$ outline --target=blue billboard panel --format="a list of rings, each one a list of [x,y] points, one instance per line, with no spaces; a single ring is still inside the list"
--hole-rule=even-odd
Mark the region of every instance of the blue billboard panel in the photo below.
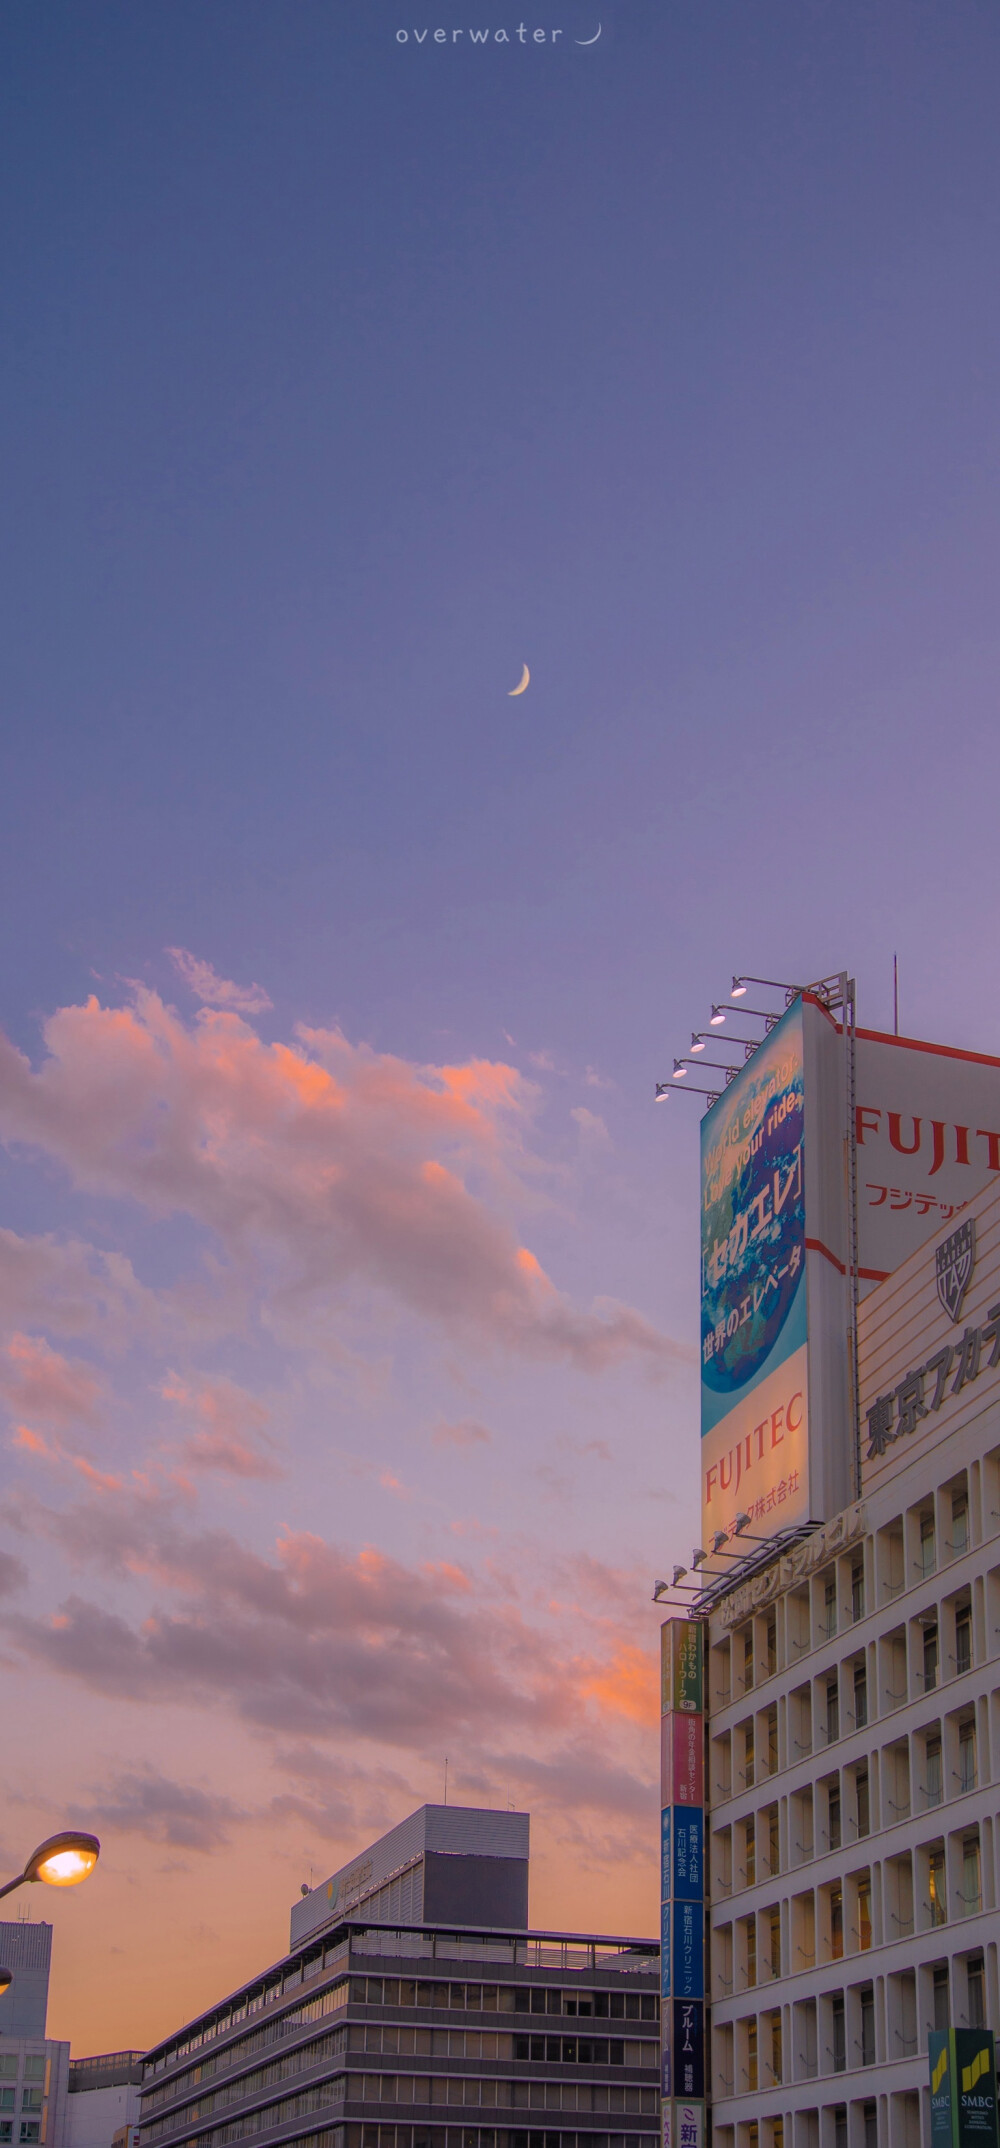
[[[678,1901],[673,1904],[672,1967],[673,1996],[686,1999],[704,1997],[704,1903]]]
[[[704,1872],[704,1813],[701,1808],[682,1806],[674,1811],[672,1818],[671,1895],[678,1900],[702,1902],[705,1895]]]
[[[671,1945],[671,1904],[665,1901],[661,1906],[661,1997],[665,2000],[669,1999],[671,1992],[671,1968],[672,1964]]]
[[[670,1806],[665,1806],[661,1812],[661,1901],[667,1901],[675,1891],[672,1882],[671,1846],[672,1832],[672,1815]]]

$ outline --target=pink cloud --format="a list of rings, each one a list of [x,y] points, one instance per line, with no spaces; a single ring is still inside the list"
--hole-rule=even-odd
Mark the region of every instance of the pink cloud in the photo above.
[[[488,1429],[476,1420],[466,1419],[455,1422],[442,1422],[432,1435],[433,1444],[439,1447],[452,1446],[464,1449],[491,1442],[492,1436]]]
[[[95,999],[57,1013],[44,1026],[48,1055],[36,1073],[24,1055],[0,1035],[0,1133],[60,1159],[80,1187],[112,1197],[129,1196],[156,1215],[188,1215],[220,1240],[233,1264],[264,1277],[276,1300],[289,1304],[354,1286],[373,1287],[411,1312],[486,1345],[568,1362],[592,1373],[631,1357],[656,1372],[688,1356],[633,1309],[606,1300],[588,1310],[575,1309],[467,1180],[509,1168],[535,1095],[515,1069],[478,1061],[463,1067],[422,1067],[348,1043],[338,1032],[300,1031],[295,1044],[265,1044],[236,1014],[205,1009],[190,1027],[152,993],[139,992],[131,1006],[106,1009]]]
[[[79,1361],[66,1359],[41,1337],[15,1332],[0,1355],[0,1391],[13,1411],[61,1427],[77,1422],[93,1424],[97,1419],[100,1385],[92,1369]]]
[[[200,1378],[190,1385],[171,1373],[161,1389],[164,1397],[178,1405],[195,1427],[180,1449],[183,1460],[194,1470],[211,1471],[246,1479],[276,1479],[286,1474],[275,1458],[261,1449],[260,1441],[266,1439],[267,1411],[259,1401],[234,1382],[221,1378]]]
[[[256,984],[244,988],[218,975],[211,964],[180,948],[168,947],[166,951],[184,982],[195,997],[208,1006],[248,1014],[260,1013],[271,1009],[273,1003],[264,989]]]

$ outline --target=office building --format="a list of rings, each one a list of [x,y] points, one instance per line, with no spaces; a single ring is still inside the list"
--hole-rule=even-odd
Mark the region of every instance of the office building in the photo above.
[[[289,1954],[147,2054],[142,2093],[141,2148],[225,2148],[236,2139],[313,2148],[657,2148],[659,2108],[658,1947],[655,1941],[527,1930],[528,1815],[431,1806],[420,1810],[294,1905]]]
[[[12,1973],[12,1983],[0,1999],[0,2145],[10,2148],[64,2148],[70,2045],[46,2037],[47,2002],[53,1926],[20,1920],[0,1923],[0,1965]]]

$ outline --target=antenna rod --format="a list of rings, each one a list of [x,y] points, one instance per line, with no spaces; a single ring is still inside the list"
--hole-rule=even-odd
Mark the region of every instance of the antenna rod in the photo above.
[[[894,1017],[894,1035],[899,1036],[898,974],[898,962],[897,955],[894,951],[893,960],[893,995]]]

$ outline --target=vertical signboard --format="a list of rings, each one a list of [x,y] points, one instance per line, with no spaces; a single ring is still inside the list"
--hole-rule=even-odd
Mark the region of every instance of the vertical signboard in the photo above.
[[[997,2090],[994,2036],[991,2031],[961,2029],[930,2032],[929,2042],[931,2148],[997,2148]]]
[[[802,998],[794,1002],[701,1123],[701,1361],[703,1502],[707,1525],[730,1529],[737,1514],[771,1498],[776,1528],[809,1518],[806,1235],[805,1075]]]
[[[704,1628],[700,1621],[672,1620],[661,1627],[661,2061],[662,2139],[665,2148],[703,2148],[705,2079],[704,1676]]]

